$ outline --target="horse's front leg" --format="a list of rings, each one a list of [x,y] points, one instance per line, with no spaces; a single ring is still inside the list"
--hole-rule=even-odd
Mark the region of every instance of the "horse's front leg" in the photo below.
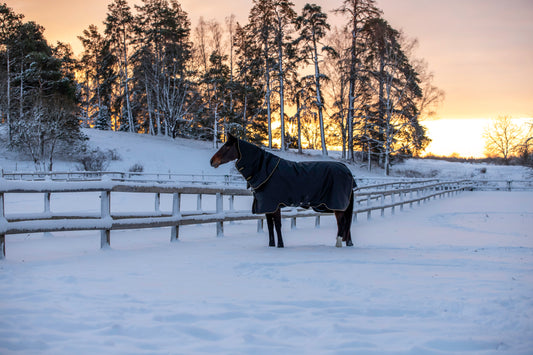
[[[274,225],[273,227],[274,221],[274,213],[266,213],[266,217],[268,230],[269,236],[269,246],[271,247],[275,247],[274,232]]]

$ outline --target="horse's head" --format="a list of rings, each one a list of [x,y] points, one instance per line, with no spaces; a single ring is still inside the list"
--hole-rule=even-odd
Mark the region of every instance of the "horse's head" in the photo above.
[[[215,168],[230,161],[234,160],[239,158],[238,141],[235,137],[230,134],[227,134],[227,140],[225,144],[214,154],[210,161],[211,166]]]

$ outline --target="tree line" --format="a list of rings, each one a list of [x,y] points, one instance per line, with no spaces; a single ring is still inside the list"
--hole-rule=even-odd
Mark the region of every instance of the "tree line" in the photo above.
[[[54,46],[45,41],[42,27],[33,22],[23,22],[23,14],[17,14],[5,4],[0,5],[0,118],[7,128],[8,141],[12,146],[24,148],[43,169],[51,169],[53,152],[83,138],[79,127],[91,127],[167,136],[212,140],[215,147],[227,131],[248,140],[285,150],[291,147],[321,149],[323,155],[328,155],[328,147],[340,147],[346,160],[380,164],[388,175],[392,157],[398,155],[413,156],[424,150],[430,141],[420,120],[432,114],[445,94],[434,85],[427,64],[412,54],[417,42],[407,38],[387,22],[373,0],[344,0],[334,12],[345,20],[343,28],[331,27],[327,14],[316,4],[307,4],[298,12],[289,0],[254,0],[246,24],[239,24],[232,15],[222,23],[201,18],[194,28],[178,0],[145,0],[132,8],[126,0],[111,0],[102,26],[90,25],[79,37],[84,49],[77,59],[68,45],[61,42]]]

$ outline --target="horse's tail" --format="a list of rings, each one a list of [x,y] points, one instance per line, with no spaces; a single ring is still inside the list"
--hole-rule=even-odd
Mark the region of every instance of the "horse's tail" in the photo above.
[[[351,222],[353,213],[354,201],[354,196],[355,194],[352,190],[351,194],[349,204],[345,212],[346,217],[349,218],[349,221],[347,221],[351,226]],[[355,183],[355,180],[354,181]]]
[[[343,211],[341,219],[341,223],[342,227],[341,231],[341,235],[338,239],[337,247],[343,244],[339,245],[340,241],[339,239],[342,238],[342,241],[346,242],[348,247],[349,246],[353,245],[351,238],[351,227],[353,215],[354,199],[354,193],[352,190],[348,206],[345,211]]]
[[[356,181],[354,177],[352,176],[353,183],[352,185],[352,189],[354,189],[354,190],[358,188],[357,182]]]

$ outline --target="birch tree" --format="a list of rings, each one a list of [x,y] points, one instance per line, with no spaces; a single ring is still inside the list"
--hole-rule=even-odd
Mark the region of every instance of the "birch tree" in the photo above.
[[[485,154],[490,157],[500,157],[504,159],[505,164],[509,163],[511,157],[519,152],[523,137],[523,133],[519,126],[513,123],[510,116],[499,116],[498,118],[494,119],[490,125],[485,130],[483,136],[485,140]]]

